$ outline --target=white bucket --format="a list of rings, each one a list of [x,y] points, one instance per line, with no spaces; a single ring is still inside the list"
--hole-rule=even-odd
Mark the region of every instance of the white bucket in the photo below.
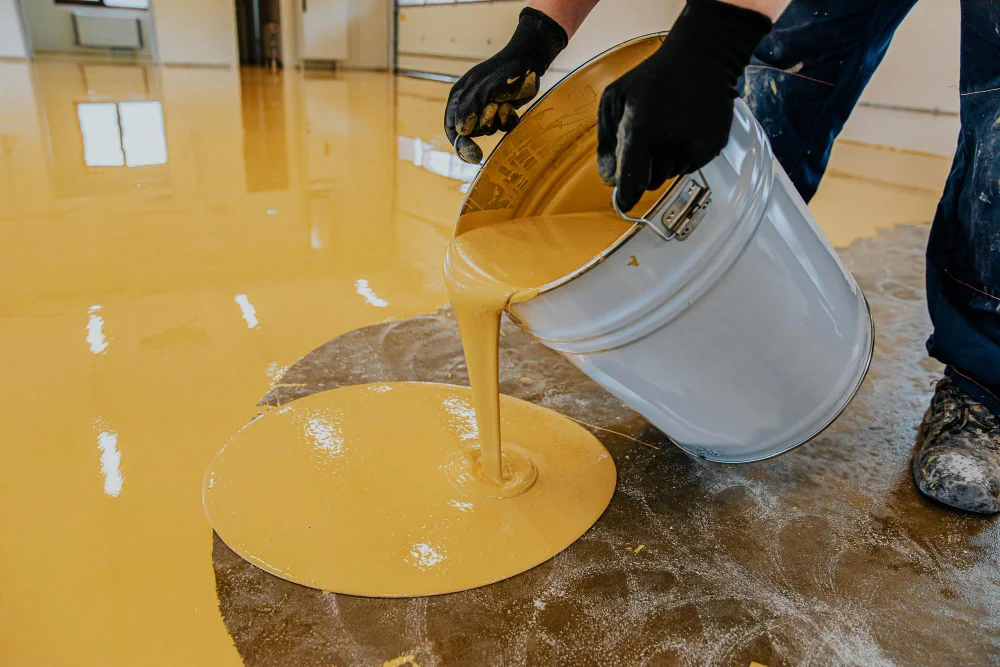
[[[765,134],[744,103],[737,101],[730,139],[722,153],[697,174],[676,181],[614,246],[577,272],[545,287],[537,298],[510,306],[511,319],[547,346],[562,353],[581,370],[654,424],[687,452],[717,462],[748,462],[780,454],[816,436],[844,410],[859,388],[871,361],[875,333],[868,305],[852,276],[846,271],[770,149]],[[622,44],[578,69],[537,102],[489,158],[467,197],[455,232],[518,216],[609,207],[610,190],[595,183],[596,108],[601,89],[660,44],[655,36]]]

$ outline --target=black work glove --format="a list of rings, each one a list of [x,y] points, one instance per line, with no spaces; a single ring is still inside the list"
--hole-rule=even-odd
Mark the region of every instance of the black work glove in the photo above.
[[[471,137],[491,135],[498,131],[508,132],[516,126],[519,119],[515,110],[530,101],[538,92],[540,79],[557,55],[568,43],[567,33],[557,22],[538,10],[526,8],[520,12],[518,25],[508,44],[497,54],[469,70],[451,89],[445,113],[445,129],[447,136],[461,159],[469,163],[478,163],[483,159],[482,151]]]
[[[645,191],[658,189],[667,179],[699,169],[720,153],[727,143],[732,121],[737,82],[758,43],[771,29],[772,21],[762,14],[715,0],[688,0],[687,5],[658,50],[647,59],[608,86],[603,92],[598,113],[598,170],[605,185],[618,186],[617,202],[622,211],[628,211],[637,203]]]

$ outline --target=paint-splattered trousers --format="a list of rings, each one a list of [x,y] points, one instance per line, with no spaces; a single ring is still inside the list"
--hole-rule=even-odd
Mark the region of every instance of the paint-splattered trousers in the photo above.
[[[933,330],[926,344],[929,354],[947,365],[946,373],[962,388],[1000,415],[1000,0],[961,0],[960,132],[955,156],[932,226],[927,253],[926,289]],[[744,96],[770,138],[774,152],[805,200],[811,199],[825,171],[833,143],[887,49],[893,33],[917,0],[794,0],[758,48],[744,78]],[[952,46],[935,43],[931,34],[926,47],[930,52]],[[921,72],[916,68],[906,75],[919,84]]]

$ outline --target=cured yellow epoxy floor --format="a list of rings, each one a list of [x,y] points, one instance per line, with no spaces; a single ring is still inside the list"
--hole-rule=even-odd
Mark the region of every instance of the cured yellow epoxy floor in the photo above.
[[[226,665],[240,662],[219,614],[211,559],[212,533],[201,506],[201,476],[220,445],[256,414],[256,404],[287,366],[317,346],[356,327],[432,311],[447,302],[440,268],[464,185],[476,172],[452,156],[440,128],[447,85],[368,73],[333,75],[49,62],[34,65],[0,62],[0,395],[0,663],[7,665]],[[923,174],[902,185],[847,172],[826,180],[813,208],[837,246],[873,232],[876,225],[930,220],[938,192]]]

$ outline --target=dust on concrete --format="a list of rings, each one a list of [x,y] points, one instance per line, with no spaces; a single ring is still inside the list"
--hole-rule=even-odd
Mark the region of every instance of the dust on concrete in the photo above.
[[[930,326],[922,291],[925,227],[903,226],[855,243],[841,255],[872,303],[878,331],[873,369],[859,395],[841,418],[814,441],[776,459],[748,465],[719,465],[691,458],[670,444],[666,437],[559,357],[506,322],[501,343],[501,390],[627,437],[595,429],[619,466],[619,485],[612,503],[594,528],[556,558],[512,579],[463,593],[416,599],[371,599],[324,593],[283,581],[241,560],[216,537],[213,558],[222,616],[244,661],[250,665],[377,665],[405,654],[421,665],[600,665],[745,664],[794,665],[994,664],[1000,662],[1000,523],[947,510],[918,495],[909,477],[908,462],[917,427],[941,367],[927,359],[922,345]],[[467,383],[457,330],[448,312],[357,330],[328,342],[292,366],[262,402],[273,405],[336,386],[390,380]]]

